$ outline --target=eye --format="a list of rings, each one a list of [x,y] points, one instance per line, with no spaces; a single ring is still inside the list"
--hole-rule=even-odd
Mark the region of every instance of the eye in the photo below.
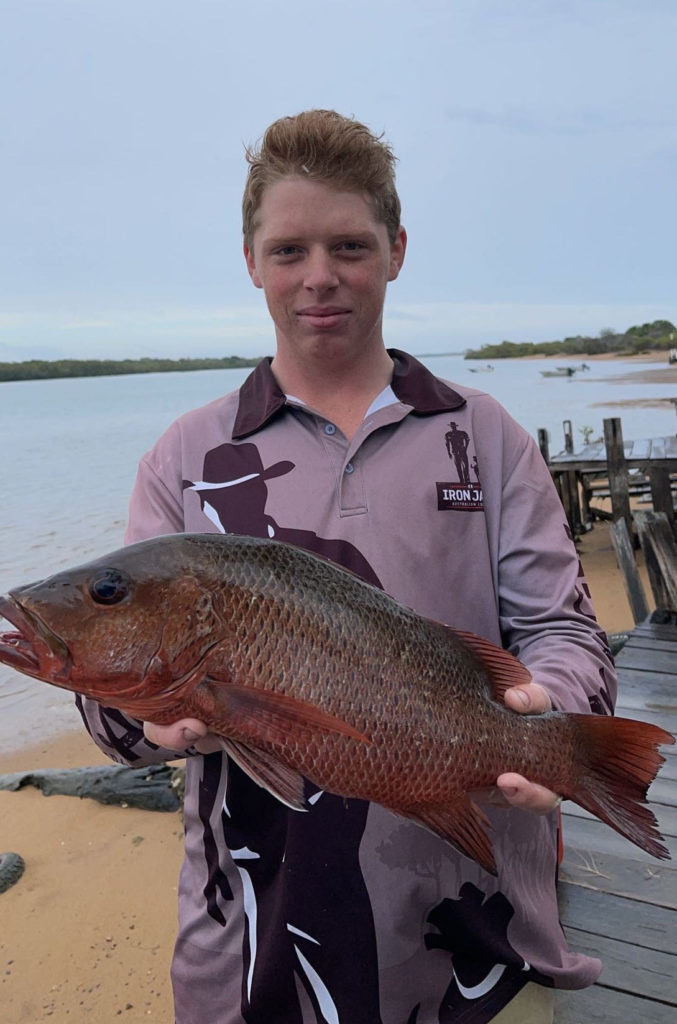
[[[100,574],[89,582],[89,592],[93,600],[98,604],[111,605],[121,602],[130,592],[130,580],[118,570],[110,568],[102,570]]]

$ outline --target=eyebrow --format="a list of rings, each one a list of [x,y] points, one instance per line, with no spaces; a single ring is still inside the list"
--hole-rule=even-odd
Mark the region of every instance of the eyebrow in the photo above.
[[[349,228],[343,231],[335,232],[329,236],[330,245],[347,239],[352,240],[357,240],[374,241],[378,239],[376,233],[369,229],[353,229]],[[263,242],[268,245],[294,244],[305,240],[304,234],[294,234],[290,232],[289,234],[269,237],[264,237]]]

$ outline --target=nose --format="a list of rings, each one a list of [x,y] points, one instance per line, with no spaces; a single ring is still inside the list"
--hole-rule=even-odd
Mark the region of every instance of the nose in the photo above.
[[[304,283],[305,287],[316,292],[325,292],[334,288],[338,285],[338,277],[330,253],[320,248],[311,250],[306,261],[305,268]]]

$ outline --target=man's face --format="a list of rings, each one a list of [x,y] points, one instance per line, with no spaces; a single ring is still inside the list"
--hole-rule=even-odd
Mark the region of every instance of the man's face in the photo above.
[[[387,282],[396,279],[404,258],[406,236],[402,228],[391,246],[385,225],[376,220],[368,195],[356,192],[339,191],[325,184],[292,176],[267,187],[259,208],[251,248],[245,244],[244,250],[250,276],[257,287],[263,288],[270,313],[275,324],[279,356],[293,360],[316,356],[341,359],[363,357],[375,347],[382,348],[382,316]]]

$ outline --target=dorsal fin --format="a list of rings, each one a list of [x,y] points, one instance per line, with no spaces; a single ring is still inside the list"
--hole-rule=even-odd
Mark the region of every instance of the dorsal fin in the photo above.
[[[532,678],[528,669],[508,651],[499,647],[487,639],[470,632],[446,627],[465,644],[482,663],[485,667],[489,676],[492,696],[500,703],[504,702],[505,691],[513,686],[529,684]]]

